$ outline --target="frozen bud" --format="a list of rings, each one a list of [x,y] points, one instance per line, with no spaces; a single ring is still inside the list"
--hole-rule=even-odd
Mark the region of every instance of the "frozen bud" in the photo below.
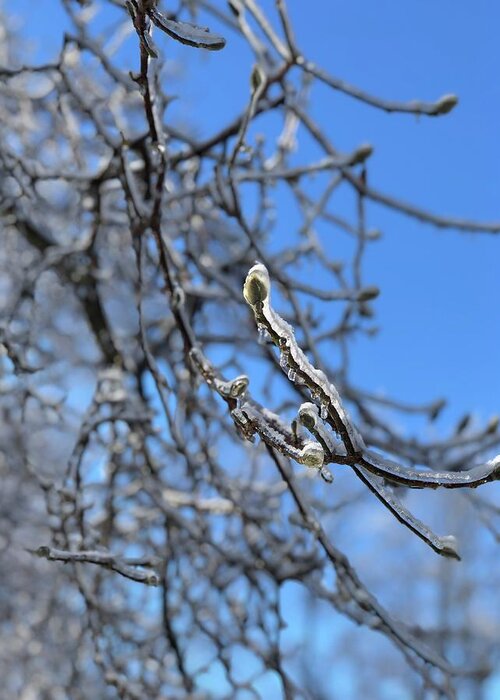
[[[251,87],[251,92],[254,93],[261,87],[265,80],[265,74],[263,68],[259,64],[255,64],[252,71],[250,79]]]
[[[440,115],[449,113],[458,103],[458,97],[453,94],[446,94],[439,99],[436,104],[435,114]]]
[[[460,559],[457,549],[458,545],[456,537],[452,535],[444,536],[439,538],[442,546],[445,553],[455,558]]]
[[[334,477],[332,473],[325,467],[323,466],[320,471],[320,474],[323,480],[327,483],[331,483],[334,481]]]
[[[301,405],[298,412],[298,418],[300,423],[305,427],[310,430],[314,429],[318,418],[317,409],[316,405],[310,402],[306,402]]]
[[[146,584],[152,586],[158,586],[160,582],[159,578],[157,574],[153,572],[151,572],[146,576],[145,581]]]
[[[243,288],[243,294],[246,301],[250,306],[253,306],[268,299],[270,294],[270,281],[268,272],[265,266],[260,263],[258,263],[252,267],[248,273]]]
[[[365,302],[373,299],[377,297],[380,293],[380,288],[374,285],[369,285],[371,286],[364,287],[359,293],[357,297],[357,301],[361,302]]]
[[[246,391],[248,387],[249,381],[248,377],[245,375],[240,375],[231,382],[230,391],[230,396],[233,398],[237,398],[243,395]]]
[[[319,469],[323,466],[324,458],[324,452],[322,447],[319,443],[310,441],[312,442],[307,442],[302,451],[302,462],[305,466]]]
[[[354,152],[352,158],[352,165],[364,162],[368,158],[372,155],[373,151],[373,147],[370,143],[366,143],[359,146]]]

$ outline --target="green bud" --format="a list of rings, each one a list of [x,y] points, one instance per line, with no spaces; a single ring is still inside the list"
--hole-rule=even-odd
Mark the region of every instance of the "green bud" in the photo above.
[[[299,409],[298,414],[298,418],[300,423],[309,430],[314,429],[317,421],[318,415],[316,405],[308,402],[302,404]]]
[[[305,466],[312,468],[320,469],[323,465],[324,459],[324,452],[322,447],[319,443],[311,441],[307,443],[303,449],[302,462]]]
[[[250,306],[255,306],[258,302],[263,302],[269,298],[270,292],[270,281],[268,272],[265,266],[260,263],[258,263],[252,267],[248,273],[243,288],[243,294],[246,301]]]

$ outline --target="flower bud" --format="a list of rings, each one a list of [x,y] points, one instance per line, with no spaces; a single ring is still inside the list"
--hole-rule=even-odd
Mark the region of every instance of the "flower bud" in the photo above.
[[[270,281],[268,272],[265,266],[261,263],[257,263],[252,267],[248,273],[244,284],[243,291],[244,298],[250,306],[255,306],[258,302],[263,302],[269,298],[270,292]]]

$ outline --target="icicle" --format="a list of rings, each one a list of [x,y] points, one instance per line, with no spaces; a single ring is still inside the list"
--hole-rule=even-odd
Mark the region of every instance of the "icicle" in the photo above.
[[[333,475],[332,474],[326,467],[322,467],[320,471],[320,474],[324,481],[328,483],[332,483],[334,479]]]
[[[288,369],[288,353],[282,352],[280,355],[280,359],[279,361],[281,368],[285,370]]]
[[[328,417],[328,404],[326,403],[321,403],[320,411],[320,415],[321,419],[326,420]]]
[[[297,377],[296,371],[292,368],[291,367],[288,371],[288,379],[293,382],[296,380],[296,375]]]
[[[266,328],[263,324],[258,324],[258,343],[261,345],[265,345],[268,341],[270,338],[270,336]]]

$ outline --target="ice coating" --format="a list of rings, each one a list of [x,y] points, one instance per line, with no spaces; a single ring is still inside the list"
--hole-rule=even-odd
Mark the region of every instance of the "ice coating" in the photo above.
[[[269,301],[270,291],[270,278],[266,267],[260,263],[256,263],[249,271],[245,280],[243,291],[244,297],[248,304],[253,307],[260,302]]]
[[[322,420],[331,420],[332,426],[339,434],[349,450],[353,452],[361,452],[364,448],[364,441],[349,418],[336,389],[329,381],[323,371],[314,367],[297,343],[293,329],[270,305],[271,285],[268,270],[262,263],[257,263],[248,271],[243,290],[244,298],[252,308],[260,333],[267,331],[271,340],[280,350],[280,366],[290,380],[297,384],[305,384],[311,393],[311,397],[320,407],[320,412]]]

